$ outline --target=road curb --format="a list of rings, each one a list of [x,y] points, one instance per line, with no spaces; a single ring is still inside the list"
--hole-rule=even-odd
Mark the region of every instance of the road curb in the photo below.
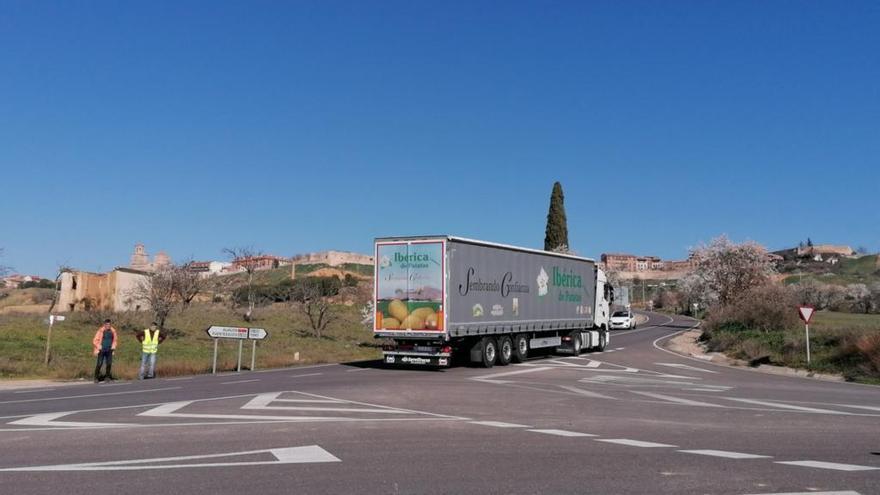
[[[759,372],[781,376],[792,376],[832,382],[846,382],[844,375],[825,373],[821,373],[800,369],[771,365],[750,366],[747,361],[731,358],[720,352],[707,352],[704,347],[698,341],[703,332],[699,327],[699,322],[696,327],[677,334],[660,343],[663,349],[676,354],[697,359],[721,366]]]

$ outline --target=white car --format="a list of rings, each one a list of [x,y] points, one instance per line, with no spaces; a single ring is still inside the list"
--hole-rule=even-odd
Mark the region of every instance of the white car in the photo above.
[[[611,315],[610,322],[610,329],[635,329],[637,325],[636,322],[635,317],[631,311],[625,310],[619,310],[621,311],[616,311]]]

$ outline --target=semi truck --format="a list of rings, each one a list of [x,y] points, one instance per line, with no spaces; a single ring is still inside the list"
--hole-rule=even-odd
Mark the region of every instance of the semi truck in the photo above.
[[[437,236],[375,238],[374,337],[383,340],[383,362],[392,365],[420,365],[448,368],[455,361],[466,361],[487,367],[525,361],[532,352],[540,349],[575,355],[588,350],[603,351],[609,343],[610,308],[613,303],[613,289],[594,260],[576,256],[444,235]]]

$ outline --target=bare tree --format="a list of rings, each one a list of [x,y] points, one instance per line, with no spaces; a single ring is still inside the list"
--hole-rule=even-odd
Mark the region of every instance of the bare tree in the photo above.
[[[246,272],[247,276],[248,309],[244,316],[246,321],[250,321],[256,304],[253,283],[254,274],[259,266],[259,262],[258,257],[264,256],[263,252],[256,250],[251,247],[241,247],[237,248],[224,248],[222,252],[229,256],[234,264],[242,268]]]
[[[0,276],[4,276],[11,271],[11,268],[7,266],[1,265],[0,266]],[[0,248],[0,258],[4,257],[3,256],[4,248]]]
[[[192,259],[187,262],[173,267],[173,282],[174,290],[183,308],[187,308],[196,296],[204,291],[206,286],[205,279],[201,277],[198,273],[191,270]]]
[[[146,303],[153,314],[153,318],[160,330],[164,330],[164,325],[167,318],[173,310],[178,301],[175,285],[175,267],[167,267],[161,269],[149,276],[138,281],[130,294],[130,298]]]
[[[303,314],[309,319],[310,327],[315,337],[323,338],[323,332],[330,323],[339,318],[333,311],[332,306],[329,300],[324,294],[323,289],[320,283],[308,281],[297,285],[293,288],[291,295],[291,301],[299,310]]]

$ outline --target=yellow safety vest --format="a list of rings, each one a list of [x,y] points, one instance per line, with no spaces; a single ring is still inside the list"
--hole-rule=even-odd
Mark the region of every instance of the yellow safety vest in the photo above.
[[[144,339],[142,343],[142,349],[144,353],[154,354],[157,353],[159,336],[159,332],[158,328],[151,337],[150,329],[144,329]]]

